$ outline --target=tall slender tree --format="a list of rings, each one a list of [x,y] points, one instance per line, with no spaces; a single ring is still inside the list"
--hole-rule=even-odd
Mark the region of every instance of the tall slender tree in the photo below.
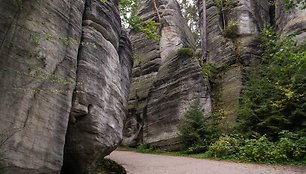
[[[207,32],[206,28],[207,24],[206,13],[206,0],[198,0],[198,6],[200,21],[200,35],[201,39],[202,55],[202,62],[205,63],[207,58]]]

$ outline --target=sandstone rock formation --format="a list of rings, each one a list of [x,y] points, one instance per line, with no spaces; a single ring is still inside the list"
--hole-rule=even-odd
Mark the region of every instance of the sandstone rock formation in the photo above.
[[[224,115],[221,125],[222,129],[226,132],[230,130],[230,123],[235,121],[236,117],[235,110],[239,103],[240,92],[243,86],[243,72],[245,68],[259,56],[261,55],[261,50],[259,47],[260,44],[258,38],[259,35],[264,26],[270,24],[270,7],[268,1],[256,0],[238,0],[230,1],[229,8],[225,10],[221,10],[222,7],[216,5],[213,0],[208,0],[206,5],[207,11],[208,53],[207,62],[213,64],[218,69],[218,73],[215,76],[213,90],[214,98],[213,102],[215,111]]]
[[[83,21],[83,30],[82,41],[95,44],[97,48],[94,48],[90,45],[82,45],[79,50],[78,58],[77,81],[76,92],[73,99],[73,105],[71,109],[70,118],[65,148],[65,167],[70,169],[69,173],[86,173],[89,167],[94,167],[94,162],[107,155],[116,148],[122,139],[123,121],[125,118],[125,109],[127,101],[128,91],[129,77],[131,65],[129,44],[128,39],[121,34],[119,14],[115,2],[102,3],[98,0],[92,0],[87,4]]]
[[[125,112],[124,108],[127,103],[129,80],[129,74],[131,66],[131,52],[128,39],[124,36],[121,30],[118,8],[118,1],[110,1],[103,3],[98,0],[87,1],[83,0],[56,0],[48,1],[32,0],[28,1],[2,0],[0,4],[1,15],[0,20],[0,100],[0,173],[11,174],[59,173],[63,164],[64,146],[67,154],[66,158],[74,163],[72,168],[68,162],[66,168],[79,171],[74,173],[86,173],[85,169],[96,160],[111,152],[122,139],[123,121],[125,117]],[[69,119],[69,125],[68,136],[66,133]],[[78,156],[75,159],[71,152]],[[65,136],[67,140],[65,145]]]
[[[194,49],[194,40],[190,31],[184,22],[180,12],[178,3],[174,0],[163,0],[158,2],[158,7],[161,18],[161,25],[159,29],[161,36],[160,41],[156,41],[148,39],[142,33],[132,30],[130,36],[134,51],[135,65],[134,63],[128,110],[128,119],[125,126],[125,134],[123,143],[127,145],[135,145],[141,142],[168,149],[175,149],[179,143],[178,138],[178,125],[179,121],[184,115],[190,104],[196,100],[200,101],[206,114],[210,115],[210,100],[208,84],[202,76],[201,69],[197,60],[191,56],[177,54],[181,48]],[[156,9],[155,11],[152,1],[148,0],[142,2],[139,14],[143,20],[152,19],[157,19]]]
[[[292,34],[296,35],[297,40],[301,41],[305,41],[306,39],[306,9],[302,10],[301,8],[297,7],[288,10],[284,10],[285,8],[283,1],[279,0],[278,0],[276,4],[276,11],[275,15],[276,21],[276,25],[278,32],[282,35],[292,35]]]

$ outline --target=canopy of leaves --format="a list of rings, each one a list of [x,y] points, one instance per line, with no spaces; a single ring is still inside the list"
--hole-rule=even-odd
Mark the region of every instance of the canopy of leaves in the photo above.
[[[160,24],[161,23],[151,20],[151,19],[144,21],[138,16],[137,15],[138,10],[140,6],[140,0],[120,0],[119,8],[120,10],[122,22],[124,27],[128,28],[132,28],[139,31],[143,32],[150,38],[155,40],[159,40],[160,38],[159,34],[157,33],[157,29]]]
[[[260,63],[250,68],[247,87],[243,92],[241,98],[241,105],[238,111],[238,117],[241,131],[246,133],[249,135],[262,135],[267,134],[268,138],[275,139],[278,133],[282,130],[289,130],[305,136],[306,126],[306,98],[305,94],[306,88],[306,44],[297,44],[292,37],[287,37],[280,39],[276,33],[268,29],[263,32],[263,45],[264,53]]]
[[[299,7],[301,9],[306,9],[306,4],[305,0],[283,0],[284,4],[285,2],[285,6],[287,9],[291,9],[295,7]]]

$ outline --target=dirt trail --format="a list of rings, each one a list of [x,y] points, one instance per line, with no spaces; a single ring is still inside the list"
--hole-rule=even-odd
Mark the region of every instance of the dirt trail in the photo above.
[[[222,161],[218,161],[203,159],[198,159],[186,157],[166,156],[162,155],[144,154],[134,152],[124,151],[113,151],[107,158],[115,161],[121,165],[125,168],[128,174],[306,174],[306,167],[288,167],[267,165],[263,165],[247,164],[230,162]]]

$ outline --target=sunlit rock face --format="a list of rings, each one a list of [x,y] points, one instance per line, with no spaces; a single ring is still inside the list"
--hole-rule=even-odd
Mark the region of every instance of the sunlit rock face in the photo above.
[[[123,122],[125,118],[125,108],[127,104],[130,72],[132,64],[130,43],[121,28],[117,1],[102,2],[98,0],[87,1],[83,0],[23,0],[19,1],[9,0],[1,0],[0,5],[1,14],[0,19],[0,111],[0,174],[23,174],[60,173],[63,164],[64,150],[65,148],[65,169],[79,173],[87,173],[90,166],[95,164],[96,160],[108,154],[118,145],[122,138]]]
[[[191,56],[178,54],[179,50],[186,47],[194,50],[194,40],[190,31],[183,20],[178,3],[174,0],[158,1],[158,10],[161,17],[159,30],[161,37],[159,41],[152,40],[139,31],[132,30],[129,35],[133,46],[135,63],[133,68],[132,79],[128,108],[128,117],[125,127],[123,144],[127,145],[134,146],[141,142],[162,148],[170,150],[178,148],[180,143],[178,137],[178,126],[179,122],[183,117],[190,104],[197,100],[199,100],[205,114],[209,115],[211,110],[208,82],[204,79],[201,73],[201,69],[197,60]],[[152,2],[148,0],[142,2],[139,14],[145,20],[150,19],[157,20],[157,14]]]

